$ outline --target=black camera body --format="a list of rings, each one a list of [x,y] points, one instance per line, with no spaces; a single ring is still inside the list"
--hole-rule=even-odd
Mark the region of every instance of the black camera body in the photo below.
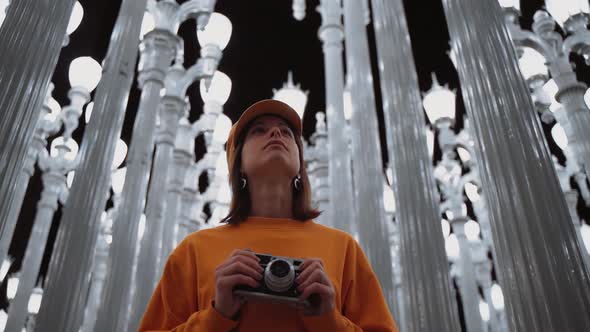
[[[260,287],[252,287],[245,285],[239,285],[234,288],[234,294],[240,295],[249,300],[288,304],[287,305],[308,307],[310,304],[308,300],[300,302],[298,298],[301,294],[297,290],[298,284],[294,281],[300,273],[299,267],[304,261],[300,259],[255,253],[260,260],[259,264],[264,270],[263,277],[260,281]]]

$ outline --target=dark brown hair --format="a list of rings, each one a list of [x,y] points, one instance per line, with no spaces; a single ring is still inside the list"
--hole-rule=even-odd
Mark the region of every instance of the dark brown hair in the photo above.
[[[248,191],[246,189],[241,189],[241,155],[244,144],[245,137],[249,130],[253,120],[236,140],[236,145],[233,156],[234,160],[229,163],[234,166],[229,170],[230,174],[229,178],[232,195],[229,214],[219,222],[226,222],[229,224],[237,224],[245,220],[249,215],[251,206],[251,202]],[[317,218],[322,212],[311,206],[311,191],[309,179],[306,171],[305,162],[303,156],[303,144],[300,136],[296,134],[291,125],[288,124],[294,134],[293,136],[298,147],[299,153],[301,184],[301,189],[296,191],[292,185],[293,195],[293,218],[302,221]]]

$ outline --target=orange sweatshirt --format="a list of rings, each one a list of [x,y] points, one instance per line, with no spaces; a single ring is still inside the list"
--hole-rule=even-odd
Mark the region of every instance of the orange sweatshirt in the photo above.
[[[151,299],[138,331],[228,332],[232,331],[253,332],[273,331],[290,332],[300,331],[319,332],[340,331],[391,332],[397,329],[384,299],[380,285],[364,253],[356,241],[347,233],[318,224],[311,220],[303,222],[290,219],[251,217],[238,225],[225,225],[193,233],[180,243],[168,259],[161,279]],[[260,253],[299,258],[319,257],[323,260],[325,269],[336,290],[335,311],[318,316],[304,316],[289,306],[256,302],[247,302],[242,306],[238,321],[223,317],[212,305],[215,295],[215,281],[214,274],[216,267],[228,259],[233,250],[247,248]]]

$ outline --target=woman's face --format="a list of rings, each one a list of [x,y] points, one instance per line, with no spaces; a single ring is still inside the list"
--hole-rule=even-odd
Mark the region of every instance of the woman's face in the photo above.
[[[259,176],[286,176],[290,179],[295,177],[298,173],[300,168],[299,154],[299,150],[295,140],[294,134],[285,120],[280,117],[272,115],[264,115],[257,118],[252,122],[247,130],[244,140],[244,144],[241,155],[241,171],[246,174],[248,178]]]

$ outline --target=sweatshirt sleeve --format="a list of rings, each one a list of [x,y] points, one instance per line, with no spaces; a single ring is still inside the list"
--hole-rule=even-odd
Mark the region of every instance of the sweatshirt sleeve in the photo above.
[[[239,322],[223,317],[213,306],[211,302],[204,308],[198,308],[198,301],[197,266],[193,249],[185,242],[179,245],[169,258],[165,266],[161,279],[152,296],[139,328],[139,332],[171,331],[178,332],[228,332],[237,326]]]
[[[309,332],[331,331],[354,332],[397,332],[398,330],[384,298],[379,282],[369,263],[367,258],[357,242],[351,238],[349,247],[347,251],[342,289],[342,313],[335,309],[331,312],[318,316],[303,316],[304,325]]]

